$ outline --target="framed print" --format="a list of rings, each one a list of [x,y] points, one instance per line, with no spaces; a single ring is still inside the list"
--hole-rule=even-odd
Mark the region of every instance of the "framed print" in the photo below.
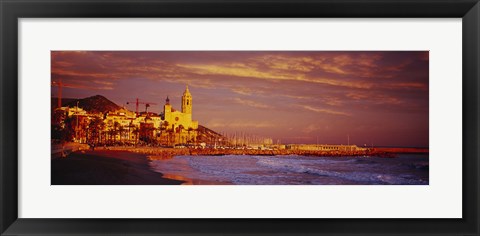
[[[320,235],[361,234],[403,235],[412,234],[478,235],[478,108],[479,6],[477,1],[373,1],[274,1],[270,2],[162,1],[63,1],[2,1],[1,148],[1,233],[7,235],[42,234],[179,234],[316,234]]]

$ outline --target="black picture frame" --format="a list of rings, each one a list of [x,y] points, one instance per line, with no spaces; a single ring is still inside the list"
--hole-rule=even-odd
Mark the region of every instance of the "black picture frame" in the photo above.
[[[5,235],[89,235],[110,234],[141,235],[145,234],[178,235],[196,234],[213,235],[363,235],[479,235],[479,154],[479,108],[480,6],[477,0],[410,0],[406,1],[396,0],[256,0],[145,0],[141,1],[129,0],[112,1],[76,0],[0,0],[1,29],[0,130],[0,166],[1,172],[0,197],[0,234]],[[336,17],[340,18],[367,17],[408,18],[413,17],[454,18],[462,18],[463,62],[462,94],[463,98],[463,150],[458,152],[463,157],[463,218],[459,219],[32,219],[18,218],[18,94],[18,18],[42,18],[77,17],[112,18],[135,17],[275,17]]]

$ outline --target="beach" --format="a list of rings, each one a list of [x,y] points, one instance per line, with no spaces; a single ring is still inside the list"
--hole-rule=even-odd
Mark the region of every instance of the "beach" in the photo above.
[[[210,156],[188,155],[174,155],[174,157],[159,158],[158,153],[147,153],[145,149],[140,152],[122,150],[111,150],[104,148],[100,148],[93,151],[81,150],[73,152],[65,157],[52,158],[52,185],[200,185],[335,185],[381,185],[385,184],[402,185],[428,185],[428,154],[399,154],[397,158],[363,157],[346,156],[342,157],[332,156],[328,157],[324,156],[317,157],[293,155],[260,156],[254,155],[214,155]],[[175,151],[171,149],[166,151]]]
[[[178,185],[192,180],[186,178],[183,180],[165,178],[162,173],[151,170],[148,159],[146,155],[124,151],[98,150],[93,151],[78,151],[70,153],[67,157],[61,158],[53,158],[51,161],[51,184],[54,185]]]

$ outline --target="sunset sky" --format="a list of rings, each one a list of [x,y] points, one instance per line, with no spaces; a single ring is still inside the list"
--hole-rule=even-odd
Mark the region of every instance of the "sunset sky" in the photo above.
[[[126,105],[126,101],[134,101],[137,97],[141,100],[156,103],[148,111],[161,112],[168,94],[173,108],[180,109],[181,96],[187,84],[193,97],[193,118],[203,125],[218,132],[237,133],[241,132],[273,138],[274,142],[295,143],[343,144],[347,144],[347,137],[350,136],[350,144],[384,146],[405,146],[428,147],[429,81],[429,52],[386,52],[266,51],[57,51],[52,51],[52,80],[57,81],[61,78],[64,84],[63,98],[82,98],[99,94],[122,106],[135,110],[135,104]],[[52,85],[52,98],[57,96],[58,88]]]

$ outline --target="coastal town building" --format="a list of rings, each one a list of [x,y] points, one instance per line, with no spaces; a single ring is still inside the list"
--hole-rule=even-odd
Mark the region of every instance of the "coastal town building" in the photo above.
[[[173,108],[170,103],[170,100],[167,96],[163,111],[164,117],[164,121],[166,121],[171,129],[175,130],[177,128],[181,126],[184,129],[198,129],[198,121],[192,120],[192,96],[187,86],[183,94],[182,99],[181,112]]]
[[[294,150],[309,151],[316,151],[335,152],[335,151],[342,152],[358,152],[368,150],[365,148],[359,147],[356,145],[339,145],[319,144],[288,144],[290,145],[286,145],[286,149]]]
[[[196,131],[198,128],[198,121],[192,119],[192,114],[193,102],[192,96],[189,90],[187,85],[182,97],[181,106],[181,111],[176,110],[171,106],[169,97],[167,95],[166,101],[164,106],[163,117],[163,122],[164,129],[170,132],[174,132],[174,139],[179,141],[175,143],[191,143],[196,141],[197,132]]]
[[[181,98],[181,111],[174,109],[170,103],[170,99],[167,97],[163,110],[160,114],[145,111],[141,113],[137,113],[129,110],[124,107],[106,112],[102,113],[94,112],[88,112],[83,108],[76,106],[68,106],[56,108],[52,114],[52,123],[58,124],[61,129],[67,127],[73,131],[72,138],[73,142],[88,143],[88,135],[89,123],[95,119],[101,119],[103,124],[98,136],[99,142],[109,144],[120,143],[135,144],[141,142],[145,142],[161,144],[170,146],[178,144],[193,144],[197,138],[198,121],[192,120],[192,96],[187,86]]]
[[[141,144],[167,146],[189,147],[193,146],[198,147],[207,147],[263,150],[264,149],[285,149],[285,146],[273,146],[272,138],[241,132],[236,132],[232,134],[219,133],[199,125],[198,121],[193,120],[193,97],[187,85],[181,97],[180,110],[175,109],[172,105],[169,97],[167,96],[161,112],[157,114],[153,112],[139,112],[131,111],[124,107],[120,107],[102,96],[98,95],[87,98],[88,102],[78,99],[74,105],[57,108],[52,112],[52,128],[55,124],[55,130],[73,130],[69,133],[61,134],[55,131],[51,137],[58,140],[62,139],[82,143],[90,143],[94,142],[100,145],[134,145]],[[79,102],[84,107],[78,107]]]
[[[83,109],[77,106],[73,106],[75,107],[68,107],[65,109],[68,113],[68,116],[79,115],[87,115],[87,112]]]

